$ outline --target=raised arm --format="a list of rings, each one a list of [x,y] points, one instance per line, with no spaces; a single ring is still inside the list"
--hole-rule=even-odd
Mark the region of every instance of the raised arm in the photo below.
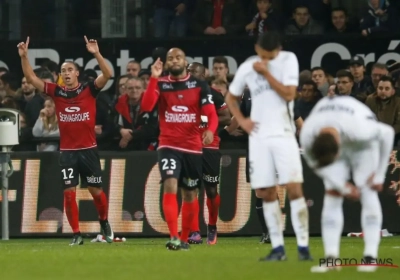
[[[141,103],[141,112],[151,112],[156,104],[158,100],[159,96],[158,84],[158,79],[162,73],[163,69],[163,64],[160,59],[159,57],[156,62],[151,66],[151,70],[152,74],[147,88],[143,95]]]
[[[100,53],[97,41],[92,39],[88,40],[86,36],[84,36],[85,42],[86,42],[86,46],[88,51],[93,54],[97,61],[102,72],[96,79],[95,82],[96,87],[100,89],[104,87],[112,76],[112,71],[111,69],[103,57]]]
[[[29,62],[28,55],[28,48],[30,39],[28,36],[26,42],[22,42],[17,45],[18,49],[18,52],[21,58],[21,62],[22,68],[24,75],[27,80],[28,83],[32,84],[35,88],[41,92],[45,92],[45,83],[40,79],[36,76]]]

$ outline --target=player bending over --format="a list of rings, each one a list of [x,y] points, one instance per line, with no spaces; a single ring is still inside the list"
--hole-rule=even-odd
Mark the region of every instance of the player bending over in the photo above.
[[[85,37],[87,50],[94,55],[102,72],[95,81],[80,84],[78,80],[79,72],[77,66],[72,62],[64,62],[61,67],[61,75],[65,86],[44,82],[35,75],[29,62],[28,56],[29,36],[26,43],[22,42],[18,44],[18,51],[21,58],[22,68],[27,81],[33,85],[36,89],[52,97],[55,103],[60,133],[60,153],[59,164],[61,168],[61,177],[64,187],[64,206],[67,218],[74,235],[71,245],[83,245],[83,239],[79,227],[79,212],[76,200],[76,188],[79,183],[79,175],[81,179],[81,185],[87,187],[93,198],[99,217],[102,234],[109,243],[113,242],[113,232],[107,219],[108,205],[107,198],[101,187],[102,179],[100,160],[98,155],[95,131],[96,105],[96,96],[106,84],[112,74],[111,70],[100,53],[96,40],[89,40]]]
[[[307,205],[303,195],[302,187],[303,177],[299,147],[296,140],[293,116],[293,106],[299,79],[299,67],[297,59],[293,53],[282,50],[278,32],[267,32],[260,36],[255,47],[258,56],[251,57],[240,66],[230,87],[226,99],[228,107],[242,129],[249,133],[249,148],[250,180],[252,188],[256,190],[256,196],[263,199],[263,210],[273,249],[270,254],[259,260],[264,261],[280,261],[286,259],[282,229],[281,210],[279,205],[276,184],[287,186],[287,191],[290,202],[292,224],[297,238],[299,260],[312,260],[309,252],[308,211]],[[239,101],[247,84],[251,94],[252,103],[251,114],[249,118],[245,118],[240,110]],[[276,173],[278,173],[278,182],[276,182]]]
[[[213,143],[213,137],[218,125],[218,119],[209,86],[203,81],[197,79],[186,72],[187,62],[184,52],[177,48],[173,48],[167,54],[166,67],[171,75],[159,78],[163,70],[163,65],[159,58],[152,66],[152,76],[142,100],[141,111],[151,112],[158,100],[160,131],[158,153],[158,162],[163,184],[164,193],[162,205],[164,214],[170,233],[171,238],[165,246],[170,250],[189,249],[188,239],[194,216],[198,214],[197,189],[201,187],[202,169],[202,146]],[[179,239],[178,233],[178,203],[177,198],[178,186],[182,191],[182,231]],[[200,129],[201,119],[202,114],[208,117],[208,128],[204,131]]]
[[[382,222],[382,212],[378,192],[382,189],[394,140],[394,132],[393,128],[376,120],[372,111],[366,106],[352,97],[342,96],[344,97],[327,97],[321,100],[314,108],[304,123],[300,136],[301,143],[307,163],[323,181],[326,190],[325,194],[321,220],[323,241],[326,258],[339,258],[340,240],[344,223],[342,203],[344,197],[356,198],[360,197],[362,207],[361,216],[361,223],[364,236],[364,258],[367,263],[377,258],[380,239],[380,233]],[[312,267],[312,272],[325,272],[336,267],[318,267]],[[357,267],[361,271],[374,271],[377,267],[371,266]],[[349,183],[350,173],[357,188]]]
[[[216,132],[213,142],[208,145],[203,145],[203,167],[202,165],[203,173],[202,177],[207,197],[206,204],[209,212],[207,238],[207,243],[214,246],[217,242],[217,229],[216,224],[218,219],[218,215],[220,203],[220,196],[217,188],[219,183],[220,171],[220,165],[221,155],[219,149],[220,138]],[[222,94],[218,91],[211,87],[211,92],[215,108],[218,116],[219,126],[224,126],[230,123],[230,114],[225,102]],[[202,240],[199,228],[199,207],[197,207],[197,213],[194,217],[189,239],[189,243],[194,244],[201,244]],[[205,66],[199,63],[195,62],[188,66],[188,71],[191,75],[200,80],[205,81]],[[202,116],[202,130],[207,129],[208,121],[206,116]],[[196,196],[195,202],[198,206],[198,200]]]

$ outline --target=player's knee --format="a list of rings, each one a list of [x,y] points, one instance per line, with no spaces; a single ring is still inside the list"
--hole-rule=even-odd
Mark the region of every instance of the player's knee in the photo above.
[[[209,184],[205,184],[205,188],[207,197],[213,199],[211,198],[215,198],[217,195],[218,194],[217,187],[216,185]]]
[[[197,189],[191,190],[186,189],[182,189],[182,197],[183,201],[190,203],[194,201],[197,195]]]
[[[89,186],[87,187],[89,192],[93,195],[95,195],[95,196],[100,194],[103,191],[101,187],[99,186]]]
[[[76,191],[76,187],[69,187],[64,189],[64,193],[71,192],[75,192]]]
[[[263,188],[257,189],[255,190],[256,194],[256,196],[266,202],[272,202],[276,200],[277,200],[277,196],[276,187],[273,187],[269,188]]]
[[[177,193],[177,185],[178,183],[176,178],[169,178],[164,181],[163,184],[164,193]]]
[[[290,183],[286,185],[286,187],[287,191],[289,200],[294,200],[303,197],[302,185],[299,183]]]

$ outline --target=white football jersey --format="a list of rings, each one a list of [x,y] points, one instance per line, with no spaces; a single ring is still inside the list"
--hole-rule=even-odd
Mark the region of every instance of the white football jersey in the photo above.
[[[247,84],[250,91],[252,103],[251,116],[252,120],[259,123],[259,130],[255,136],[265,137],[282,136],[293,136],[295,132],[295,128],[293,119],[294,111],[293,113],[294,102],[286,102],[276,91],[272,89],[267,80],[261,75],[256,72],[253,68],[254,63],[262,59],[257,56],[253,56],[240,65],[229,88],[231,94],[238,97],[242,96],[244,90]],[[294,53],[286,51],[280,51],[277,57],[268,63],[268,67],[270,72],[275,79],[286,86],[298,86],[299,80],[299,66],[297,58]]]
[[[340,148],[341,156],[347,155],[351,155],[354,151],[367,148],[370,141],[379,140],[381,131],[380,124],[376,119],[374,113],[365,105],[353,97],[347,96],[338,96],[336,97],[326,97],[320,100],[313,109],[306,120],[305,120],[300,133],[300,142],[301,146],[304,150],[304,155],[308,163],[311,167],[315,167],[315,164],[310,153],[311,148],[315,139],[323,128],[332,127],[338,131],[340,136]]]

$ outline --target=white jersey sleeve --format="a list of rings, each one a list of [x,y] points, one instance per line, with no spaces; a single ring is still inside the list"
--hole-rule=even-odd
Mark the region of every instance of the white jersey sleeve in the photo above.
[[[299,84],[299,65],[298,60],[295,54],[291,52],[288,52],[287,55],[288,55],[285,61],[284,62],[284,70],[285,70],[283,74],[282,84],[285,86],[298,86]]]
[[[245,91],[246,83],[246,76],[248,72],[249,65],[246,61],[239,66],[239,67],[235,74],[234,78],[229,87],[229,92],[233,95],[237,97],[238,97],[242,96],[244,89]]]

